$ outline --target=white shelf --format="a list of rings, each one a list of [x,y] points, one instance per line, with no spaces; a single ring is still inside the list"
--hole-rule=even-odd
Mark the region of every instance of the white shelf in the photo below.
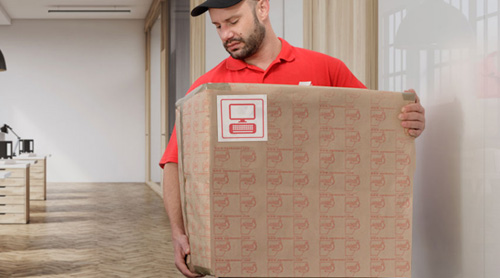
[[[0,168],[25,168],[29,167],[30,164],[34,164],[33,163],[32,161],[25,161],[7,160],[0,160]],[[12,163],[13,162],[15,163]]]

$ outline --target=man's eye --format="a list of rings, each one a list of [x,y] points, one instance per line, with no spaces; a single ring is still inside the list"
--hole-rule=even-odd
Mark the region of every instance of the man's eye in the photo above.
[[[239,21],[237,20],[233,21],[230,23],[233,25],[237,23]]]

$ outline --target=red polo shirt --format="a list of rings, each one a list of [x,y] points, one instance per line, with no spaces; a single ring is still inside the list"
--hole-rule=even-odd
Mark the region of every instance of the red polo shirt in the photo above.
[[[310,82],[314,86],[350,87],[355,88],[366,88],[351,72],[343,62],[338,59],[332,57],[321,53],[291,46],[288,42],[280,38],[282,45],[281,51],[277,57],[266,70],[248,64],[243,61],[229,57],[223,61],[218,65],[195,81],[189,89],[188,93],[199,86],[206,83],[256,83],[297,85],[301,82]],[[168,145],[160,162],[161,167],[170,162],[178,163],[178,152],[175,126]]]

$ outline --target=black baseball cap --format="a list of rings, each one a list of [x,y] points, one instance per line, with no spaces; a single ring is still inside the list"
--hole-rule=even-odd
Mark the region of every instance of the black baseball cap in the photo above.
[[[227,8],[235,5],[242,1],[243,0],[207,0],[193,9],[191,12],[191,16],[195,17],[200,15],[204,13],[210,8]]]

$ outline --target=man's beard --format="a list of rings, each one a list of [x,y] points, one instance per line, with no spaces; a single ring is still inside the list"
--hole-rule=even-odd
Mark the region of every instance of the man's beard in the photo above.
[[[234,38],[225,42],[224,46],[226,50],[231,56],[232,58],[236,59],[243,60],[251,56],[256,53],[261,46],[266,33],[265,27],[260,23],[254,14],[254,30],[252,34],[246,39],[242,38]],[[240,42],[244,45],[242,49],[239,49],[237,53],[233,53],[228,49],[227,45],[236,41]]]

